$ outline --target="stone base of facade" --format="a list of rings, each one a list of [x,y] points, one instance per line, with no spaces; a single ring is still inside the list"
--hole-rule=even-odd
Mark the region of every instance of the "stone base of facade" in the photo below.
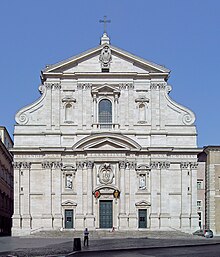
[[[54,216],[45,214],[31,217],[30,215],[13,215],[13,221],[12,236],[25,236],[36,233],[42,231],[61,231],[65,230],[78,231],[83,231],[87,227],[90,231],[103,230],[96,225],[96,219],[95,215],[88,214],[86,215],[80,214],[76,214],[74,220],[72,229],[65,229],[64,219],[62,214],[54,214]],[[183,214],[180,216],[171,216],[167,213],[160,214],[152,213],[149,216],[149,220],[147,223],[147,227],[143,230],[158,231],[179,231],[191,233],[198,229],[198,214]],[[136,231],[141,230],[144,228],[139,229],[138,224],[138,216],[134,213],[129,215],[125,214],[120,214],[118,217],[118,225],[114,228],[119,231]],[[113,228],[109,228],[110,231]]]

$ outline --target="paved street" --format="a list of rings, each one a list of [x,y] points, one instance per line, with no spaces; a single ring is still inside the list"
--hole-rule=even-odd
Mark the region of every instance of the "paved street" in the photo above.
[[[130,250],[121,251],[101,252],[95,252],[79,253],[72,256],[77,257],[94,257],[98,256],[107,257],[138,257],[142,256],[151,257],[196,257],[208,257],[206,256],[215,257],[219,257],[220,255],[220,245],[205,245],[207,246],[179,247],[164,248],[154,249]]]
[[[198,256],[198,251],[202,251],[202,254],[210,248],[213,252],[215,248],[219,251],[220,240],[219,238],[209,239],[194,237],[192,238],[175,239],[173,238],[168,239],[152,238],[140,238],[106,239],[102,239],[90,240],[90,244],[89,247],[82,247],[82,251],[71,254],[69,257],[74,256],[74,257],[79,256],[144,256],[148,255],[157,256],[188,256]],[[59,255],[65,256],[73,251],[73,239],[69,238],[24,238],[2,237],[0,240],[0,257],[6,256],[9,254],[21,257],[29,257]],[[191,255],[193,249],[195,249],[195,255]],[[202,255],[205,256],[220,256],[218,255]],[[177,251],[178,255],[173,255]],[[165,251],[167,255],[163,255]]]

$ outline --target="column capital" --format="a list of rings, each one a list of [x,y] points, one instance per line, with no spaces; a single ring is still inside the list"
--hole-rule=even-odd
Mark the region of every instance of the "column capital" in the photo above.
[[[126,162],[124,161],[119,161],[119,169],[125,169],[126,167]]]
[[[94,165],[94,162],[92,161],[88,161],[87,160],[86,165],[88,169],[92,169]]]

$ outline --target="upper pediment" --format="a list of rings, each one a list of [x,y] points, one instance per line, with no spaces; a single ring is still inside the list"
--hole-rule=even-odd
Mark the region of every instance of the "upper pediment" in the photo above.
[[[141,58],[114,46],[106,44],[100,45],[95,48],[91,49],[76,56],[74,56],[68,59],[55,64],[47,66],[42,72],[42,79],[45,80],[48,76],[53,74],[62,76],[65,75],[69,75],[73,74],[78,75],[82,73],[101,73],[106,75],[101,68],[105,67],[109,67],[108,74],[122,73],[153,74],[159,74],[163,75],[168,76],[170,71],[164,67]],[[103,48],[106,47],[109,49],[109,56],[103,58]]]

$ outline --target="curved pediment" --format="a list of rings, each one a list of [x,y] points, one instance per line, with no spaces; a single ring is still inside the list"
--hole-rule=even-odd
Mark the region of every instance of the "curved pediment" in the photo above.
[[[64,202],[60,205],[65,206],[77,206],[77,203],[74,202],[70,200],[68,200]]]
[[[138,151],[142,148],[141,147],[138,143],[131,139],[127,137],[122,135],[114,134],[102,133],[104,134],[94,134],[90,136],[86,137],[79,141],[73,146],[73,150],[78,150],[105,151],[129,151],[133,150]]]
[[[151,206],[150,202],[143,200],[141,201],[140,201],[136,203],[135,202],[135,206],[140,207],[147,206]]]

